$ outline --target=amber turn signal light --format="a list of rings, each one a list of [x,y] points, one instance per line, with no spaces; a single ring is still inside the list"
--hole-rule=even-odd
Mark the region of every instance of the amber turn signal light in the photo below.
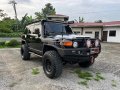
[[[62,43],[64,44],[62,45],[70,47],[73,46],[73,42],[71,41],[67,41]]]

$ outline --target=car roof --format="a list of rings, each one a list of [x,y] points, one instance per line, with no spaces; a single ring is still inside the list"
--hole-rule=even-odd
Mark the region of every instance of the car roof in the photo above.
[[[30,23],[29,23],[25,26],[32,24],[40,22],[42,23],[46,22],[50,22],[61,23],[66,24],[66,22],[60,21],[48,20],[37,20],[35,21],[34,21]]]

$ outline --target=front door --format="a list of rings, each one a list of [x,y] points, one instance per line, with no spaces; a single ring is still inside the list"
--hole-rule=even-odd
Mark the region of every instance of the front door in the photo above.
[[[28,44],[31,51],[33,51],[38,54],[42,55],[42,52],[43,44],[40,38],[41,37],[39,37],[35,34],[29,34],[29,43]]]
[[[99,32],[95,32],[95,38],[99,39]]]
[[[103,31],[103,41],[107,41],[107,39],[108,31]]]

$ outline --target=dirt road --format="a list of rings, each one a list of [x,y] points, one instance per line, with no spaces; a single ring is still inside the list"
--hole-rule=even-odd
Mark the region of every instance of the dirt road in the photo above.
[[[102,52],[96,60],[95,64],[89,68],[87,69],[82,69],[81,67],[81,70],[86,71],[88,71],[94,74],[94,73],[99,72],[104,76],[105,80],[99,81],[99,82],[92,80],[89,81],[88,84],[89,87],[86,87],[83,85],[78,84],[79,80],[80,82],[81,80],[75,73],[71,73],[76,69],[80,67],[77,65],[67,65],[63,67],[63,73],[61,77],[54,80],[52,80],[46,77],[43,72],[41,58],[37,57],[33,55],[32,56],[30,61],[22,61],[21,58],[20,54],[19,49],[0,49],[0,90],[119,90],[120,88],[120,44],[108,44],[104,43],[103,45],[102,43]],[[36,68],[35,67],[39,68],[40,72],[38,75],[34,75],[30,72],[32,72],[32,68]],[[112,86],[113,80],[115,81],[116,87]]]

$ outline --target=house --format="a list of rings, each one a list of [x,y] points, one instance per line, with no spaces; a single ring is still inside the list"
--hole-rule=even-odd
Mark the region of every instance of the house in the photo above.
[[[50,20],[61,21],[68,21],[69,17],[69,16],[64,15],[60,14],[56,14],[54,15],[50,15],[46,17]]]
[[[96,23],[92,22],[81,23],[77,23],[71,24],[72,29],[74,33],[81,35],[86,35],[92,38],[98,38],[102,41],[109,42],[113,42],[120,43],[120,21],[113,21],[111,22]]]

